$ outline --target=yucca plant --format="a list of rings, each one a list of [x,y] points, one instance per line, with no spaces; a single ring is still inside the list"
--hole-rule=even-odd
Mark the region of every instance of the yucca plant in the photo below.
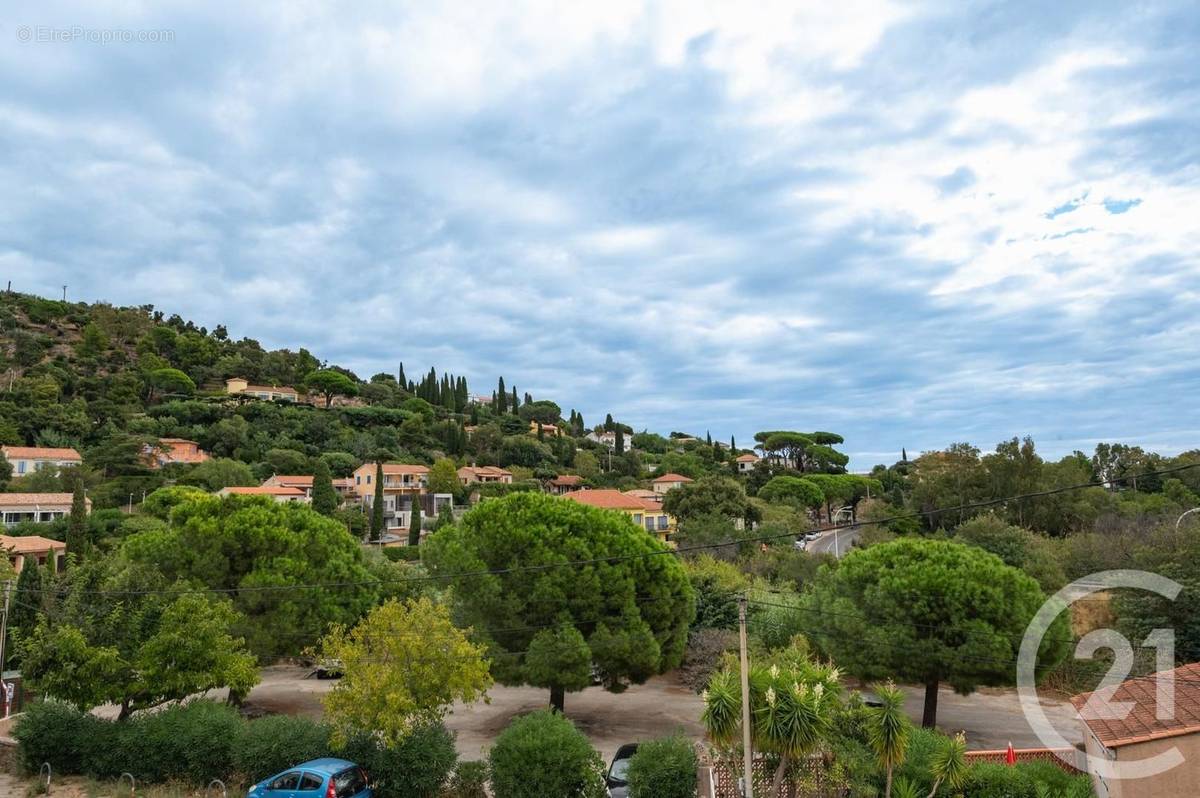
[[[921,798],[920,790],[917,784],[903,777],[899,777],[892,786],[894,798]]]
[[[952,738],[946,738],[941,746],[936,750],[931,758],[930,764],[931,774],[934,778],[933,787],[926,798],[933,798],[943,782],[955,789],[960,788],[966,780],[968,773],[968,766],[965,759],[966,745],[965,737],[961,732]]]
[[[911,733],[911,723],[903,710],[904,694],[893,682],[881,685],[874,685],[874,691],[881,705],[869,709],[866,730],[868,741],[886,775],[885,798],[889,798],[892,794],[894,768],[902,764],[905,758]]]

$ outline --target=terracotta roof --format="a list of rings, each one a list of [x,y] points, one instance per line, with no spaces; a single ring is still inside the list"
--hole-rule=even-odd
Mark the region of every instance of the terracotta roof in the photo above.
[[[0,449],[7,458],[67,460],[82,460],[81,455],[73,448],[2,446]]]
[[[760,458],[756,455],[752,453],[747,453],[745,454],[739,455],[736,459],[737,462],[757,462]]]
[[[197,442],[192,440],[179,438],[173,438],[165,437],[158,439],[159,443],[170,444],[190,444],[199,446]]]
[[[624,492],[626,495],[635,496],[646,499],[651,499],[657,502],[661,502],[663,495],[647,489],[632,489]]]
[[[0,493],[0,505],[5,507],[14,506],[60,505],[70,505],[74,496],[70,493]]]
[[[1200,732],[1200,663],[1192,663],[1175,669],[1124,681],[1120,684],[1072,697],[1071,702],[1080,713],[1081,718],[1098,740],[1109,749],[1156,739]],[[1169,719],[1158,719],[1156,702],[1157,680],[1166,676],[1174,676],[1174,709]],[[1099,694],[1104,700],[1082,710],[1093,694]],[[1131,702],[1133,706],[1126,715],[1119,702]]]
[[[419,474],[429,474],[429,468],[422,465],[416,465],[392,463],[385,463],[383,466],[383,471],[385,475]],[[372,466],[372,472],[374,472],[373,464],[367,464]]]
[[[263,486],[268,486],[269,483],[282,486],[294,486],[313,487],[314,477],[310,475],[275,475],[264,481]]]
[[[583,482],[583,477],[578,475],[559,475],[549,482],[551,485],[560,486],[572,486],[580,484]]]
[[[687,483],[693,482],[693,480],[685,476],[673,473],[668,473],[653,480],[654,483],[670,483],[674,482]]]
[[[661,495],[648,491],[633,490],[625,492],[625,495],[640,502],[643,509],[648,512],[659,513],[663,512],[663,505],[661,499]]]
[[[54,540],[39,536],[16,536],[0,535],[0,548],[14,554],[40,553],[58,549],[65,550],[66,546],[64,542]]]
[[[501,468],[493,466],[485,466],[481,467],[471,466],[464,466],[457,470],[458,475],[495,476],[512,476],[511,472]]]
[[[566,494],[563,498],[569,500],[604,509],[629,510],[640,510],[645,509],[644,501],[637,497],[627,495],[617,490],[607,489],[583,490]]]
[[[304,491],[292,487],[276,486],[257,486],[249,487],[237,486],[224,488],[218,492],[227,495],[265,495],[288,496],[296,496],[301,497],[305,495]]]

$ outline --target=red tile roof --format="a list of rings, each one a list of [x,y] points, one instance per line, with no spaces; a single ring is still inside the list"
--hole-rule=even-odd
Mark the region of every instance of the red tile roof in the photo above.
[[[13,506],[60,505],[71,505],[73,497],[71,493],[0,493],[0,506],[6,507]],[[90,503],[90,499],[85,500]]]
[[[292,486],[313,487],[314,476],[308,475],[274,475],[266,480],[262,485],[267,486],[270,484],[282,486]]]
[[[457,469],[457,473],[461,476],[496,476],[500,477],[507,476],[512,476],[512,472],[506,470],[495,466],[484,466],[480,467],[474,466],[465,466]]]
[[[263,495],[286,496],[294,496],[301,497],[305,495],[304,491],[292,487],[276,486],[255,486],[249,487],[238,486],[234,487],[225,487],[221,492],[230,495]]]
[[[429,468],[422,465],[415,465],[391,463],[385,463],[383,466],[383,471],[385,475],[397,475],[410,474],[421,475],[429,473]],[[372,466],[371,470],[373,474],[375,469],[372,464],[367,464]]]
[[[12,554],[44,553],[53,550],[65,550],[66,543],[39,536],[16,536],[0,535],[0,547]]]
[[[1101,743],[1109,748],[1113,748],[1156,739],[1200,732],[1200,663],[1192,663],[1175,669],[1124,681],[1120,684],[1072,697],[1071,702],[1080,713],[1084,722]],[[1166,720],[1157,718],[1156,698],[1158,678],[1174,676],[1174,709]],[[1093,694],[1098,694],[1103,700],[1082,710]],[[1133,706],[1126,715],[1119,702],[1131,702]]]
[[[740,455],[736,458],[736,462],[757,462],[760,458],[756,455],[752,453],[748,453]]]
[[[578,475],[558,475],[549,484],[556,486],[573,486],[581,484],[583,481],[583,477]]]
[[[626,510],[644,510],[644,500],[634,496],[628,496],[617,490],[607,489],[583,490],[566,494],[563,498],[591,506],[605,509]]]
[[[654,483],[689,483],[695,481],[685,476],[673,473],[668,473],[653,480]]]
[[[8,459],[20,458],[26,459],[71,460],[82,461],[81,455],[73,448],[2,446],[0,449]]]

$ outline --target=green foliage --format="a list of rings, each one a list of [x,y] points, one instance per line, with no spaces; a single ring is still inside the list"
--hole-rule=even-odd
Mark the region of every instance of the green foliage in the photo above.
[[[487,798],[488,767],[486,762],[480,761],[459,762],[439,798]]]
[[[385,531],[384,500],[385,496],[384,491],[385,478],[382,461],[376,463],[370,521],[371,541],[382,540]]]
[[[196,465],[185,475],[178,480],[178,485],[199,487],[210,492],[215,492],[226,487],[259,485],[259,483],[250,467],[244,463],[226,458],[213,458]]]
[[[462,492],[462,486],[457,473],[457,467],[453,459],[443,458],[434,462],[429,475],[429,492],[434,493],[445,493],[454,496],[459,496]]]
[[[630,798],[692,798],[696,794],[698,761],[694,745],[682,733],[673,736],[641,743],[637,751],[630,761],[627,780]]]
[[[370,775],[378,798],[436,798],[453,770],[457,759],[453,736],[441,722],[414,728],[402,741],[391,747],[381,746],[372,735],[358,735],[336,750],[338,755],[360,764]]]
[[[156,518],[167,520],[172,509],[179,504],[207,495],[202,488],[184,485],[177,485],[158,489],[148,495],[142,505],[142,511]]]
[[[243,723],[235,736],[231,760],[232,769],[252,783],[287,769],[299,763],[324,756],[331,750],[329,729],[324,725],[304,717],[281,715],[270,715]]]
[[[489,754],[490,781],[495,798],[546,798],[550,796],[577,798],[601,798],[605,793],[603,782],[603,764],[599,755],[571,722],[562,716],[548,711],[539,711],[516,719],[499,735]]]
[[[482,503],[466,514],[460,524],[437,531],[422,544],[424,562],[435,576],[508,568],[513,562],[534,566],[606,558],[622,559],[567,568],[555,567],[476,576],[456,586],[453,594],[459,623],[472,626],[496,655],[492,669],[497,681],[508,684],[528,683],[531,676],[524,653],[533,640],[534,630],[572,624],[587,641],[598,674],[605,687],[616,692],[680,664],[694,610],[694,598],[683,567],[673,557],[643,556],[664,550],[664,545],[622,515],[541,494],[521,493]]]
[[[1044,600],[1039,587],[1031,578],[981,549],[944,541],[904,538],[848,553],[837,568],[822,567],[806,601],[811,617],[822,619],[813,628],[813,636],[822,651],[859,678],[909,680],[925,683],[928,689],[936,689],[937,682],[946,681],[958,692],[968,694],[979,685],[1001,685],[1012,680],[1011,662],[1015,660],[1026,626]],[[1064,615],[1048,631],[1038,660],[1045,665],[1054,664],[1066,654],[1069,631]]]
[[[340,371],[332,369],[315,370],[307,375],[304,382],[307,388],[321,394],[325,399],[325,407],[329,408],[332,402],[333,397],[337,395],[352,396],[358,394],[356,383]]]
[[[685,568],[696,597],[696,613],[692,629],[706,628],[727,629],[736,628],[738,615],[737,602],[738,595],[748,587],[748,581],[740,569],[733,564],[717,560],[707,554],[685,562]]]
[[[748,523],[759,519],[760,513],[749,500],[742,485],[734,479],[725,477],[707,477],[671,490],[664,496],[663,510],[681,521],[702,516],[719,516],[731,519],[743,519]]]
[[[361,546],[338,522],[325,517],[300,504],[278,504],[265,498],[232,496],[225,499],[202,497],[180,504],[172,511],[170,528],[132,534],[121,544],[120,557],[131,565],[159,571],[168,585],[178,580],[228,591],[241,616],[234,629],[246,637],[252,650],[264,655],[296,655],[323,634],[332,623],[352,624],[376,601],[378,589],[364,583],[370,580]],[[254,588],[269,585],[310,584],[332,581],[352,584],[336,591],[286,590],[262,591]]]
[[[339,497],[333,486],[329,466],[325,460],[319,458],[314,465],[312,497],[312,510],[326,516],[332,516],[340,503]]]
[[[894,769],[904,761],[912,731],[911,724],[904,710],[905,693],[891,683],[875,685],[874,692],[880,706],[867,708],[866,738],[886,776],[885,796],[890,792]]]
[[[420,550],[418,546],[390,546],[382,549],[384,556],[389,560],[393,562],[419,562],[421,555]]]
[[[813,481],[799,477],[782,475],[774,477],[758,490],[757,496],[767,501],[787,503],[799,508],[812,508],[819,507],[825,500],[825,494]]]
[[[147,381],[157,394],[182,394],[189,395],[195,392],[196,386],[193,380],[186,374],[178,369],[170,368],[161,368],[151,371],[148,376]]]

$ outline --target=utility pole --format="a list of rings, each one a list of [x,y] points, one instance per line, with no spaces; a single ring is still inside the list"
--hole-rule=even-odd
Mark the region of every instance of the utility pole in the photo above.
[[[739,599],[739,646],[742,711],[744,761],[744,798],[753,798],[753,755],[751,737],[751,716],[748,666],[746,617],[747,613],[747,599],[744,593]]]
[[[63,292],[63,302],[67,301],[66,300],[67,290],[68,285],[64,285],[62,286]]]
[[[3,680],[3,675],[7,652],[7,631],[8,625],[12,584],[11,580],[4,583],[3,617],[0,621],[0,687],[4,692],[4,717],[8,717],[11,711],[9,694],[6,684]]]

